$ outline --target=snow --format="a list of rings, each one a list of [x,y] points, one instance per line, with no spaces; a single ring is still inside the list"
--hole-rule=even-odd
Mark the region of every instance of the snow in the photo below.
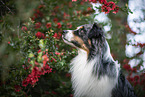
[[[132,12],[133,10],[133,14],[129,14],[128,17],[128,24],[132,30],[136,32],[137,33],[139,33],[135,35],[129,34],[127,36],[127,40],[129,43],[130,44],[145,43],[145,19],[144,21],[145,13],[142,11],[145,10],[145,5],[144,7],[145,1],[145,0],[137,0],[137,3],[136,0],[129,0],[129,5],[128,5],[131,10]],[[141,48],[140,47],[136,47],[131,45],[126,45],[126,54],[128,57],[132,57],[139,52],[140,52]],[[129,63],[131,67],[133,67],[138,64],[139,64],[140,61],[137,59],[131,59]],[[141,66],[140,70],[144,70],[142,69],[145,68],[145,52],[144,50],[144,54],[139,57],[142,58],[143,62],[143,66]]]
[[[145,16],[145,12],[144,14],[145,11],[143,13],[143,9],[144,11],[145,9],[144,3],[145,5],[145,0],[129,0],[128,5],[128,6],[131,10],[133,13],[132,15],[130,12],[127,19],[129,27],[133,30],[131,31],[133,31],[137,33],[136,35],[131,34],[133,33],[127,34],[127,42],[129,42],[129,45],[126,45],[126,50],[125,52],[127,57],[133,57],[138,53],[142,50],[141,49],[140,47],[132,46],[132,44],[143,43],[145,43],[145,18],[144,20]],[[96,13],[94,14],[97,14],[95,18],[95,22],[96,21],[100,23],[107,23],[106,27],[105,25],[104,28],[105,32],[107,32],[111,30],[111,26],[112,26],[110,21],[111,21],[107,16],[107,14],[103,13],[104,12],[100,13],[99,13],[98,9],[95,8],[95,6],[99,7],[101,5],[99,3],[95,4],[92,4],[94,9],[96,10]],[[141,55],[140,56],[141,59],[139,60],[140,59],[135,59],[135,58],[129,61],[130,66],[133,67],[139,64],[139,63],[142,58],[143,62],[143,66],[141,66],[140,70],[144,70],[142,69],[145,68],[145,50],[144,53]],[[111,37],[111,35],[107,35],[108,39],[112,38]]]

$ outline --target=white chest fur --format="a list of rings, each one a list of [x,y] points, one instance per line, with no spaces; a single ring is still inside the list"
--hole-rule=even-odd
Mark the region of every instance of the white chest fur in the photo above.
[[[85,51],[81,50],[80,50],[78,54],[78,56],[77,56],[72,60],[71,64],[71,68],[70,70],[72,74],[72,86],[74,90],[74,96],[77,97],[83,97],[81,96],[86,97],[111,97],[111,92],[114,87],[116,83],[116,80],[114,79],[109,79],[109,77],[108,76],[104,76],[99,79],[92,74],[93,68],[94,63],[97,61],[97,58],[93,60],[92,60],[89,62],[87,62],[87,53]]]

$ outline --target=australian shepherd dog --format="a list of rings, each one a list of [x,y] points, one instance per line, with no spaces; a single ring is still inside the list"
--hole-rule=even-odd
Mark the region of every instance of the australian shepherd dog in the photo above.
[[[93,24],[87,24],[80,26],[75,30],[64,30],[63,33],[62,37],[65,43],[66,43],[78,49],[78,54],[71,62],[71,66],[70,71],[72,75],[71,82],[72,80],[72,85],[74,92],[74,96],[77,97],[136,97],[133,88],[128,81],[121,72],[120,67],[120,66],[112,57],[110,53],[110,49],[108,43],[105,38],[103,30],[98,26],[99,25],[95,23]]]

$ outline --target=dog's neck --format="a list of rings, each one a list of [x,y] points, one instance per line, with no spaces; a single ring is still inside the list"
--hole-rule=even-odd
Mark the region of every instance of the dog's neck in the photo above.
[[[72,60],[71,65],[72,65],[70,70],[72,74],[72,86],[75,91],[74,95],[77,97],[83,96],[90,97],[111,97],[111,91],[115,85],[116,83],[116,78],[111,78],[111,79],[106,75],[102,76],[99,80],[92,72],[94,68],[94,64],[96,64],[99,60],[97,56],[93,59],[89,61],[88,62],[88,57],[87,52],[81,49],[78,49],[78,55]],[[102,87],[101,89],[100,91],[100,87]],[[93,92],[96,91],[98,92]]]

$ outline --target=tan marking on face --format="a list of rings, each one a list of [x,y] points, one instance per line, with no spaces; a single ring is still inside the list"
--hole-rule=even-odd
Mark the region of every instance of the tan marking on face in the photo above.
[[[77,42],[81,45],[84,44],[83,40],[77,36],[74,35],[74,40],[79,41]]]
[[[74,35],[73,39],[71,40],[74,40],[78,42],[81,46],[81,49],[85,50],[86,52],[87,50],[87,54],[89,54],[89,50],[86,46],[83,40],[77,36]]]

